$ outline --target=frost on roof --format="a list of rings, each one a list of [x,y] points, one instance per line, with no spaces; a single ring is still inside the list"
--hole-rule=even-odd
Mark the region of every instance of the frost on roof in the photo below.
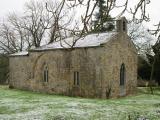
[[[9,55],[11,56],[23,56],[28,55],[28,51],[21,51],[23,52],[19,52],[12,54]]]
[[[108,32],[106,33],[101,33],[91,34],[81,38],[77,40],[77,37],[71,37],[64,39],[60,41],[54,42],[47,45],[42,46],[38,48],[32,49],[35,50],[43,50],[54,49],[58,49],[71,48],[72,45],[73,47],[74,48],[83,47],[87,47],[100,46],[100,45],[109,41],[111,37],[115,35],[117,33],[115,32]],[[76,41],[75,45],[73,46],[73,43]]]

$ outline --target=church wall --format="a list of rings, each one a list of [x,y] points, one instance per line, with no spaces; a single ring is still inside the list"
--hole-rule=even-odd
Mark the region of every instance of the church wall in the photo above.
[[[103,89],[104,89],[104,91],[108,92],[111,87],[111,96],[114,97],[125,96],[125,95],[134,93],[136,91],[137,81],[137,54],[135,49],[131,41],[129,39],[128,41],[128,36],[125,34],[120,34],[114,38],[114,40],[109,41],[105,46],[105,55],[104,72],[105,70],[106,74],[104,74],[105,81]],[[125,91],[124,95],[121,95],[120,77],[120,73],[121,65],[124,63],[126,71],[125,78],[125,83],[124,87]]]
[[[18,56],[14,57],[10,57],[9,62],[9,83],[10,87],[12,87],[22,89],[29,89],[29,85],[27,80],[30,79],[31,75],[30,70],[30,66],[29,57],[27,56]]]
[[[11,57],[10,60],[10,66],[11,74],[13,75],[11,83],[17,88],[26,88],[26,84],[28,89],[34,91],[51,93],[58,94],[62,94],[72,96],[96,97],[101,97],[102,95],[102,85],[103,75],[102,71],[103,65],[102,63],[104,47],[95,47],[91,48],[84,48],[69,50],[56,50],[37,52],[30,52],[29,56],[25,57]],[[44,82],[43,77],[43,70],[46,65],[48,66],[48,82]],[[79,72],[79,85],[74,85],[74,72]],[[30,74],[30,78],[27,73],[26,75],[21,69],[29,70]],[[16,71],[16,75],[15,73],[14,71]],[[17,65],[17,67],[14,66]]]
[[[122,63],[124,63],[126,68],[125,94],[132,94],[136,90],[137,70],[137,55],[132,43],[129,41],[127,36],[122,34],[117,36],[111,40],[106,44],[99,46],[101,47],[83,48],[78,48],[70,50],[62,49],[64,50],[51,50],[38,52],[34,51],[30,51],[28,56],[22,56],[10,57],[10,85],[16,88],[49,93],[66,95],[73,96],[92,97],[107,98],[110,90],[111,92],[110,97],[117,97],[121,96],[120,93],[121,89],[119,84],[120,82],[120,68]],[[79,85],[74,85],[74,76],[75,72],[79,72]],[[46,65],[48,68],[48,82],[44,82],[44,69]]]

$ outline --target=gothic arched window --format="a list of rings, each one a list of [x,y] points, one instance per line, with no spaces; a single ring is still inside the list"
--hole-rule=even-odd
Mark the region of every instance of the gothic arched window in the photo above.
[[[121,66],[120,71],[120,86],[124,86],[125,84],[125,80],[126,74],[125,76],[126,72],[125,65],[124,62]]]
[[[43,80],[44,82],[48,82],[48,67],[49,66],[45,65],[43,71]]]
[[[126,31],[126,23],[127,22],[123,21],[123,31]]]

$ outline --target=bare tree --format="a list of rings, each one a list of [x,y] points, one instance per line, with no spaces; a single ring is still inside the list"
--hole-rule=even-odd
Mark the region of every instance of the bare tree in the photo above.
[[[134,43],[136,47],[139,54],[144,55],[147,53],[147,54],[151,54],[151,50],[152,48],[151,46],[153,45],[154,37],[148,32],[147,28],[144,27],[142,23],[140,23],[130,22],[129,25],[128,30],[128,34],[131,39]]]
[[[0,50],[4,52],[5,53],[12,53],[17,52],[22,50],[22,46],[20,42],[16,39],[16,32],[12,29],[14,28],[11,28],[9,24],[4,23],[1,25],[0,38],[1,38],[0,41]]]
[[[49,31],[50,35],[50,38],[49,43],[59,40],[60,40],[71,35],[76,35],[75,40],[73,40],[73,44],[72,45],[68,44],[72,47],[76,44],[77,40],[85,35],[90,32],[91,28],[91,23],[97,7],[98,1],[88,0],[89,1],[81,0],[76,0],[72,1],[62,0],[63,1],[55,2],[47,1],[45,5],[43,2],[39,2],[31,1],[25,4],[25,11],[23,15],[23,16],[18,17],[15,15],[11,15],[8,22],[11,24],[7,25],[2,25],[3,30],[9,31],[9,33],[5,34],[1,30],[1,37],[2,37],[8,40],[8,43],[13,44],[11,48],[14,48],[14,51],[22,51],[25,47],[22,46],[27,46],[26,49],[30,48],[32,46],[38,47],[43,43],[45,38],[47,38],[47,34]],[[127,13],[131,14],[133,19],[131,20],[137,20],[135,21],[142,22],[143,20],[148,21],[149,19],[149,15],[148,17],[146,10],[146,6],[151,2],[148,0],[139,0],[137,4],[134,5],[134,9],[129,6],[129,0],[125,0],[122,4],[116,0],[106,0],[106,8],[104,13],[107,17],[108,16],[112,15],[112,12],[117,10],[118,9],[117,15],[112,17],[115,18],[115,19]],[[73,9],[77,9],[78,13],[80,11],[79,7],[83,8],[83,12],[79,17],[81,20],[76,21],[77,17],[74,18],[74,14],[76,14]],[[141,15],[139,18],[137,13],[141,13]],[[1,42],[5,45],[9,44]],[[3,35],[6,35],[10,37],[6,37]],[[14,43],[16,45],[13,47]],[[11,28],[9,27],[12,26]],[[12,42],[14,41],[15,43]],[[17,48],[18,45],[18,50]]]
[[[152,47],[154,53],[152,65],[151,63],[152,68],[151,66],[150,83],[153,79],[155,70],[155,64],[157,59],[160,59],[160,21],[159,23],[155,25],[153,25],[157,28],[153,30],[148,30],[152,33],[151,34],[157,37],[157,41],[155,43]],[[153,95],[153,89],[151,85],[149,85],[150,87],[151,92]]]
[[[40,2],[30,1],[30,2],[25,4],[25,14],[22,18],[23,22],[23,28],[27,30],[31,34],[32,38],[33,45],[36,47],[39,47],[40,46],[43,39],[45,35],[46,31],[48,28],[51,22],[52,18],[52,17],[48,11],[46,11],[45,7],[42,2]]]
[[[1,37],[0,43],[1,43],[0,47],[3,52],[8,53],[12,53],[25,50],[30,48],[32,45],[31,36],[30,38],[30,33],[26,30],[23,28],[23,23],[20,17],[18,16],[14,13],[10,14],[9,14],[6,20],[6,22],[3,22],[1,25],[0,37]]]
[[[41,2],[29,1],[31,2],[26,3],[25,6],[25,10],[23,16],[18,16],[14,13],[10,14],[6,20],[7,23],[3,23],[1,26],[3,30],[0,36],[4,38],[2,39],[1,40],[1,46],[3,50],[6,49],[7,54],[9,49],[10,49],[9,53],[17,52],[23,50],[28,49],[33,46],[38,47],[42,44],[46,43],[45,42],[45,39],[48,39],[48,32],[50,35],[50,39],[49,41],[50,43],[54,41],[62,39],[68,36],[68,31],[72,32],[74,30],[70,30],[66,27],[69,26],[72,20],[72,15],[68,16],[67,11],[63,7],[64,2],[56,3],[58,4],[53,4],[53,2],[49,1],[45,4]],[[16,42],[11,46],[11,44],[7,45],[6,41],[8,41],[8,43],[12,41],[13,42],[11,43]],[[4,34],[4,30],[5,32],[7,34]],[[13,49],[15,50],[11,50],[11,47],[12,48]],[[7,35],[8,37],[4,36]],[[10,38],[10,39],[7,38],[11,37]]]
[[[70,29],[74,17],[73,12],[71,9],[67,8],[66,3],[65,5],[65,0],[60,1],[62,2],[54,2],[48,1],[46,2],[46,6],[45,6],[47,11],[52,15],[52,25],[50,27],[50,39],[49,43],[57,41],[65,38],[68,37],[69,33],[76,30],[72,29]]]
[[[126,0],[122,2],[121,0],[121,2],[117,0],[106,0],[106,9],[105,7],[104,14],[107,16],[105,17],[110,17],[115,10],[117,12],[116,16],[111,16],[116,19],[117,18],[127,13],[128,14],[132,15],[132,20],[137,22],[148,21],[149,21],[149,16],[146,11],[146,8],[147,6],[150,2],[150,0],[138,0],[138,1],[134,6],[134,8],[131,8],[128,3],[132,1]],[[84,34],[88,32],[91,27],[90,28],[90,23],[92,20],[94,14],[96,10],[96,6],[98,5],[98,0],[95,1],[89,0],[87,2],[84,0],[74,0],[71,2],[66,1],[67,7],[68,5],[70,9],[71,8],[79,6],[83,6],[85,10],[84,14],[81,17],[81,21],[83,24],[83,28],[81,30],[81,34]],[[139,12],[141,16],[138,16],[138,14]]]
[[[27,30],[23,28],[23,21],[20,16],[18,16],[14,13],[10,14],[9,13],[8,20],[9,23],[11,28],[13,28],[13,29],[16,33],[16,39],[19,41],[20,45],[20,51],[24,50],[25,49],[29,49],[33,44],[31,40],[31,35]]]

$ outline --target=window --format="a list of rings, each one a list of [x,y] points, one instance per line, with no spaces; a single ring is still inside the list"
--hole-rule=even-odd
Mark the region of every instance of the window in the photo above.
[[[125,70],[126,72],[125,68],[125,64],[122,64],[120,70],[120,86],[124,86],[125,84]]]
[[[76,72],[75,70],[74,75],[74,85],[78,85],[79,86],[80,85],[79,76],[79,72]]]
[[[126,31],[126,23],[127,22],[123,21],[123,31]]]
[[[43,76],[43,80],[44,82],[48,82],[48,67],[46,66],[44,67]]]

